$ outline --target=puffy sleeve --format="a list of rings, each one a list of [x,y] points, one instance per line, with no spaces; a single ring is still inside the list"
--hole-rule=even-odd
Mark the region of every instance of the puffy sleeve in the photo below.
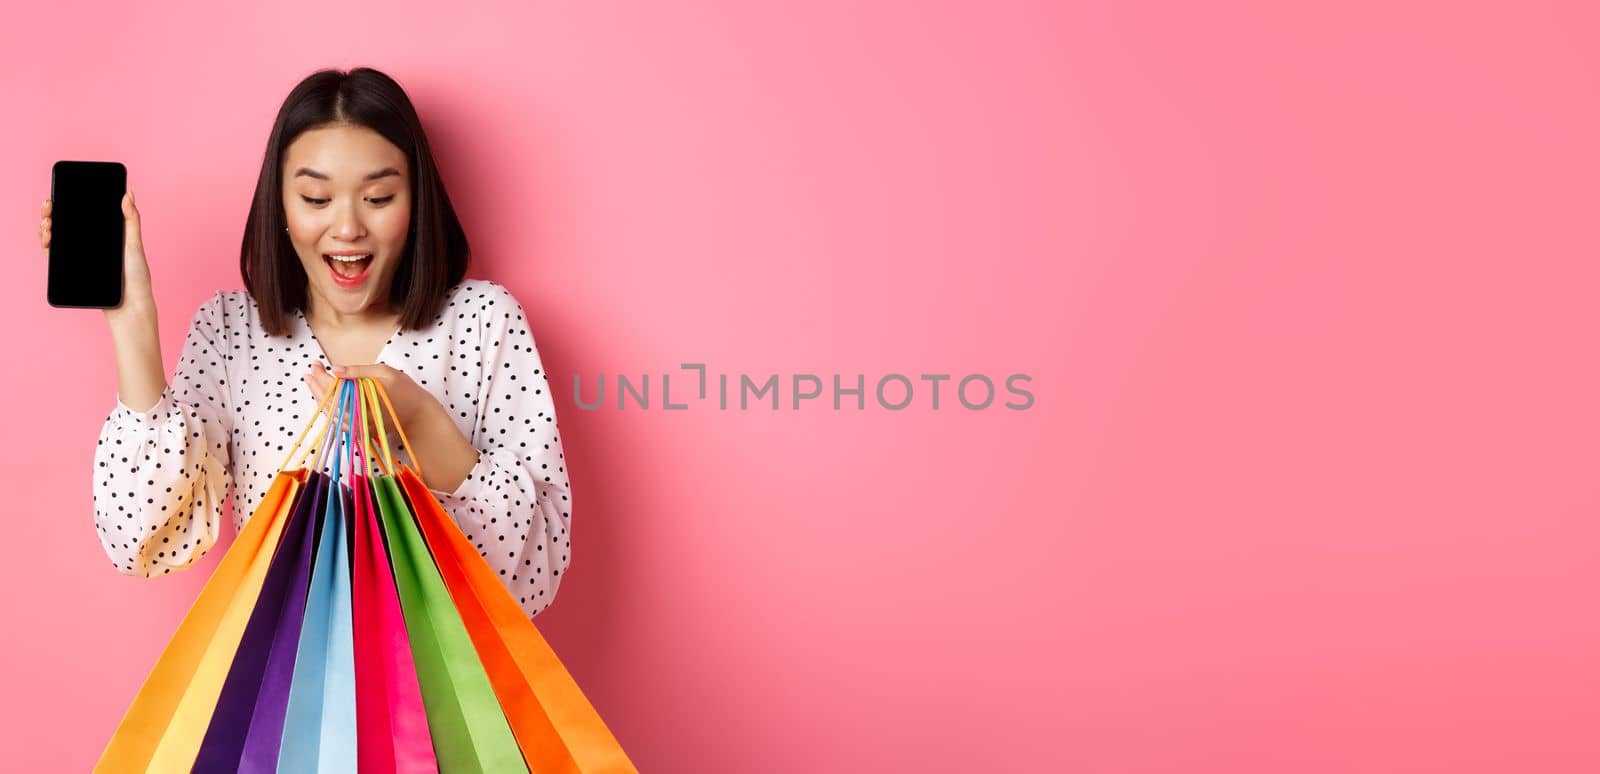
[[[483,373],[471,443],[480,452],[477,464],[453,492],[433,491],[532,618],[550,606],[570,559],[571,493],[549,383],[520,303],[502,286],[491,282],[479,315],[478,335]]]
[[[117,570],[130,576],[151,577],[189,566],[217,542],[224,504],[231,490],[230,441],[232,418],[224,361],[227,350],[224,297],[220,291],[200,306],[192,319],[175,373],[154,407],[139,413],[123,403],[120,395],[102,427],[94,457],[94,518],[102,545]]]

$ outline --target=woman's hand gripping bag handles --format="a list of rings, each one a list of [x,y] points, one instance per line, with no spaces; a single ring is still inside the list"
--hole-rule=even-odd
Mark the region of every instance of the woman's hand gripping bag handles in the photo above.
[[[420,471],[401,464],[395,477],[403,488],[445,586],[470,637],[528,765],[534,774],[638,772],[612,733],[515,598],[424,483]],[[379,397],[404,436],[382,384],[366,379],[362,389],[374,415]]]
[[[372,456],[381,469],[373,481],[379,516],[392,566],[438,764],[443,772],[524,772],[528,769],[461,618],[455,608],[393,474],[394,465],[382,419],[369,397],[366,410],[378,434],[380,453]],[[370,378],[357,379],[363,385],[375,384]],[[402,441],[410,446],[396,420]]]
[[[218,699],[292,508],[303,492],[309,471],[299,465],[290,470],[287,462],[277,472],[264,497],[217,566],[142,685],[93,770],[108,773],[188,771],[192,766]],[[292,445],[286,458],[292,459],[333,394],[328,395]]]

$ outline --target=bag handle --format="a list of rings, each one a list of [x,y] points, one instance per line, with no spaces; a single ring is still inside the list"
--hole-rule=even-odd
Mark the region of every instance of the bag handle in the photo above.
[[[379,474],[393,475],[392,468],[385,468],[383,458],[376,453],[372,437],[373,405],[370,401],[370,392],[364,380],[371,377],[364,377],[358,383],[357,417],[360,425],[361,453],[364,465],[363,469],[368,475]]]
[[[394,462],[388,443],[386,430],[382,420],[383,413],[378,408],[378,398],[382,401],[383,405],[388,411],[389,416],[393,421],[401,442],[408,449],[412,448],[383,385],[374,378],[367,377],[360,380],[369,394],[374,413],[373,422],[377,429],[383,454],[387,461],[391,476],[398,467]],[[421,478],[423,473],[419,463],[413,453],[411,466]]]
[[[335,391],[330,391],[324,398],[310,418],[305,428],[298,434],[294,443],[286,454],[284,460],[277,472],[281,473],[292,467],[303,467],[300,459],[296,457],[296,452],[305,440],[311,428],[318,418],[324,416],[328,405],[335,395]],[[329,423],[325,423],[317,435],[311,446],[301,453],[302,457],[319,446],[332,421],[330,417]]]
[[[381,474],[394,475],[394,463],[391,451],[388,446],[386,429],[382,421],[382,415],[368,379],[361,379],[360,384],[362,398],[367,417],[367,431],[369,444],[374,434],[378,435],[378,441],[374,455],[374,462]]]
[[[373,462],[371,458],[367,424],[369,413],[366,408],[364,392],[358,389],[356,393],[353,417],[355,432],[354,437],[355,443],[351,450],[352,476],[358,468],[365,475],[371,475]]]
[[[337,424],[342,428],[346,405],[342,400],[337,412],[330,410],[329,403],[337,396],[342,395],[346,385],[353,382],[362,402],[361,408],[354,416],[353,426],[359,425],[360,446],[363,458],[370,458],[372,465],[391,476],[397,468],[382,419],[384,407],[393,421],[401,442],[409,449],[410,444],[386,390],[375,378],[359,377],[353,379],[339,378],[335,388],[325,395],[316,412],[290,448],[280,472],[292,467],[297,467],[325,457],[329,443],[328,430]],[[328,417],[310,446],[296,455],[316,419],[323,416]],[[421,476],[423,472],[420,464],[413,454],[411,467]],[[375,454],[370,431],[376,427],[378,440]],[[348,439],[341,430],[338,436]]]
[[[320,443],[307,459],[307,465],[322,468],[330,475],[336,471],[327,461],[330,455],[337,456],[339,441],[346,435],[344,410],[345,390],[337,383],[331,392],[339,402],[336,409],[330,406],[328,410],[329,423],[323,430],[337,429],[331,435],[325,432],[319,435]]]
[[[400,437],[401,442],[407,450],[413,448],[410,442],[405,435],[403,427],[382,383],[373,378],[371,382],[371,387],[381,399],[395,425],[396,430]],[[423,478],[423,472],[420,463],[415,457],[415,455],[411,455],[412,468],[417,472],[419,478]],[[382,433],[382,426],[380,422],[380,436]]]
[[[346,430],[346,421],[350,419],[350,427],[354,428],[353,401],[354,393],[353,386],[347,382],[338,384],[339,406],[337,425],[340,429],[334,442],[330,474],[334,496],[330,499],[342,508],[342,499],[337,499],[338,485],[343,467],[342,462],[349,457],[349,451],[351,430]]]

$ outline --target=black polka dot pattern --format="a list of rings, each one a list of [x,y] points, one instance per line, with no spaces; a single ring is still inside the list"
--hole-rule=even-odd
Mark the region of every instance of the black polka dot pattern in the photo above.
[[[94,459],[94,512],[101,543],[119,572],[145,578],[190,567],[217,542],[224,502],[229,502],[237,532],[260,503],[295,438],[317,407],[301,376],[316,362],[332,367],[301,312],[294,315],[288,337],[269,337],[260,325],[256,304],[244,290],[217,292],[194,313],[174,377],[152,410],[137,413],[119,400],[103,424]],[[403,372],[436,397],[480,454],[478,463],[454,492],[433,492],[532,617],[549,607],[570,561],[571,495],[550,386],[520,302],[498,282],[468,279],[456,285],[439,317],[421,330],[396,332],[385,344],[377,360]],[[401,461],[411,462],[397,438],[390,441]]]

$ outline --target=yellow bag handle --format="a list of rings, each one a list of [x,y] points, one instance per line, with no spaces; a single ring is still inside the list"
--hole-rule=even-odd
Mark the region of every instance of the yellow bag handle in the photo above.
[[[397,468],[388,445],[387,435],[382,419],[382,412],[376,409],[379,398],[393,420],[401,442],[408,449],[413,448],[407,437],[383,385],[375,379],[367,377],[360,380],[374,409],[373,422],[378,431],[382,451],[387,460],[391,476]],[[414,453],[411,457],[412,467],[421,478],[424,474]]]
[[[307,453],[312,453],[321,446],[321,442],[329,427],[335,420],[327,409],[328,405],[337,394],[338,390],[331,390],[322,400],[308,422],[306,426],[297,436],[295,442],[290,448],[278,472],[283,472],[291,467],[303,467],[296,455],[296,451],[304,441],[308,433],[318,417],[326,415],[328,420],[317,434],[316,439],[300,456],[304,457]],[[292,460],[296,463],[292,466],[288,463]]]
[[[364,463],[362,467],[362,473],[369,476],[373,475],[375,470],[380,473],[383,471],[381,460],[376,460],[372,444],[369,425],[371,413],[368,407],[364,388],[358,382],[357,386],[355,416],[355,421],[359,426],[359,430],[356,435],[356,446]],[[352,460],[352,470],[354,471],[354,460]]]
[[[374,457],[381,471],[389,475],[393,475],[395,466],[385,427],[383,423],[381,410],[368,379],[364,378],[358,382],[368,425],[369,441],[374,433],[378,436],[377,451]]]

